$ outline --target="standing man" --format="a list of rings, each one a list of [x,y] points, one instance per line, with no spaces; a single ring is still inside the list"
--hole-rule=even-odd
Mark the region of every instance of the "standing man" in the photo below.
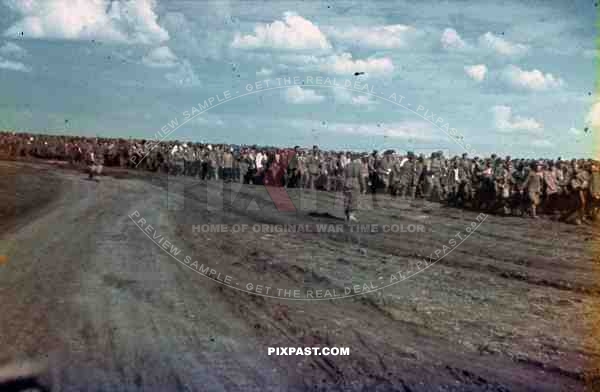
[[[93,180],[95,175],[100,175],[102,171],[103,160],[102,159],[102,155],[100,152],[100,147],[97,142],[93,144],[88,143],[87,147],[86,156],[86,161],[88,168],[89,175],[88,179]]]
[[[461,159],[459,163],[460,185],[459,193],[463,201],[471,201],[473,193],[472,188],[472,175],[473,167],[472,162],[467,153],[463,153]]]
[[[242,150],[239,159],[239,182],[242,184],[248,183],[246,181],[247,174],[250,166],[247,150]]]
[[[545,198],[543,208],[545,213],[553,213],[558,206],[558,198],[560,194],[559,191],[560,191],[559,182],[557,174],[558,171],[555,166],[553,161],[549,161],[544,165],[543,176],[543,182],[545,193]]]
[[[405,198],[409,198],[413,199],[415,196],[417,180],[416,175],[417,171],[415,157],[414,153],[408,150],[406,159],[399,163],[398,193],[400,197]]]
[[[232,180],[233,176],[233,148],[229,148],[224,151],[222,160],[223,162],[223,171],[222,175],[224,183],[225,182],[229,182]]]
[[[531,169],[523,185],[522,189],[527,191],[527,193],[529,200],[529,204],[532,218],[538,218],[537,213],[537,207],[539,206],[542,189],[543,175],[541,171],[541,164],[537,163],[531,163]]]
[[[365,194],[367,193],[369,178],[369,170],[368,157],[369,156],[365,155],[360,158],[360,190],[361,194]]]
[[[428,189],[427,193],[431,201],[441,201],[443,197],[442,193],[441,178],[443,170],[442,163],[442,159],[441,152],[436,152],[431,154],[431,158],[429,164],[427,175],[427,179]]]
[[[316,182],[319,177],[320,173],[321,160],[318,148],[315,144],[311,153],[307,160],[308,172],[309,176],[308,183],[308,188],[312,190],[316,189]]]
[[[598,213],[600,206],[600,168],[597,161],[592,161],[590,164],[590,170],[589,193],[590,200],[589,203],[589,212],[592,219],[597,219]]]
[[[299,176],[299,171],[298,152],[299,146],[295,146],[292,153],[290,151],[291,157],[288,156],[289,161],[287,167],[287,178],[286,187],[294,188],[297,187]]]
[[[446,199],[449,205],[457,206],[460,197],[461,177],[460,173],[461,169],[458,159],[454,158],[451,162],[451,167],[449,171],[446,179],[447,187],[447,195]]]
[[[372,154],[369,156],[368,161],[369,179],[371,192],[375,198],[376,190],[379,184],[378,169],[379,165],[379,161],[377,155],[377,150],[373,150]]]
[[[344,210],[346,221],[351,222],[355,222],[358,220],[355,215],[355,212],[357,208],[360,186],[361,166],[361,162],[359,159],[355,159],[348,163],[347,163],[343,170],[344,174],[343,192],[344,194]]]

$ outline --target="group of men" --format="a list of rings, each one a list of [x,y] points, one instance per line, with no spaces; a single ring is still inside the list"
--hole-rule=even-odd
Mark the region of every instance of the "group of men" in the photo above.
[[[600,194],[600,167],[598,162],[590,159],[555,160],[545,159],[538,160],[491,156],[486,158],[463,156],[445,157],[440,150],[427,156],[412,153],[398,154],[392,150],[367,153],[324,151],[315,146],[311,149],[226,145],[172,141],[156,143],[144,140],[113,138],[93,138],[73,136],[57,136],[7,132],[0,132],[0,157],[19,158],[35,158],[68,161],[75,165],[86,165],[91,175],[99,173],[103,165],[196,177],[203,180],[217,180],[344,192],[347,218],[353,220],[359,194],[372,194],[387,193],[397,197],[412,199],[418,198],[448,203],[452,206],[470,208],[511,215],[528,213],[532,217],[537,217],[540,211],[579,224],[596,216]]]

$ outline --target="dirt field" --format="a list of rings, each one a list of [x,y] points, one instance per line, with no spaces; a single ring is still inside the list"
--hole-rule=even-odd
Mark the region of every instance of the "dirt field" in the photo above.
[[[7,258],[0,266],[0,361],[13,361],[20,358],[48,359],[49,369],[42,379],[60,390],[233,390],[522,391],[597,390],[600,355],[598,320],[600,284],[597,258],[600,242],[592,225],[572,226],[547,219],[536,220],[491,216],[477,220],[480,214],[423,202],[408,203],[379,196],[374,208],[370,196],[361,198],[360,224],[424,229],[412,232],[351,232],[342,219],[340,201],[335,194],[289,191],[297,211],[279,212],[263,186],[242,187],[116,170],[94,183],[75,170],[61,169],[55,165],[0,161],[0,255]],[[385,286],[395,272],[412,270],[438,250],[448,254],[425,270],[390,287],[347,298],[309,300],[307,290],[342,293],[348,289]],[[241,233],[203,231],[202,225],[294,225],[344,227],[343,232],[266,232],[250,229]],[[350,356],[268,356],[267,347],[350,347]],[[152,238],[167,238],[181,253],[221,274],[217,280],[230,276],[229,286],[211,280],[175,259]],[[449,253],[442,248],[475,221],[477,228]],[[270,297],[244,293],[249,284],[271,287]]]

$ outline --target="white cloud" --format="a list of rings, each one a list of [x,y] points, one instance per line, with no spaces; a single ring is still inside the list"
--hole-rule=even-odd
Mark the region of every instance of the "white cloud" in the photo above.
[[[304,89],[297,85],[286,89],[284,95],[285,100],[289,103],[296,104],[305,104],[318,103],[324,101],[324,96],[320,96],[313,90],[308,89]]]
[[[408,43],[416,31],[415,27],[399,24],[392,25],[365,27],[354,27],[343,29],[332,27],[325,31],[336,40],[346,42],[363,47],[378,49],[390,49],[407,47]]]
[[[582,131],[576,128],[572,127],[570,129],[569,127],[569,132],[574,135],[577,136],[581,134],[582,132]]]
[[[340,103],[351,104],[359,106],[364,106],[375,105],[378,101],[373,100],[371,96],[367,95],[361,95],[355,94],[347,90],[340,88],[334,88],[334,94],[336,101]]]
[[[549,73],[544,74],[542,71],[535,69],[531,71],[527,71],[513,65],[509,65],[504,72],[504,78],[512,87],[529,90],[538,91],[542,91],[559,88],[565,84],[562,79]]]
[[[178,55],[192,56],[197,59],[204,59],[221,60],[229,50],[231,40],[231,23],[235,19],[231,12],[232,6],[228,0],[202,0],[201,2],[193,1],[178,3],[179,11],[170,11],[160,15],[160,23],[169,33],[172,39],[168,44]],[[194,3],[201,4],[201,12],[196,12]],[[166,8],[173,9],[174,7],[167,6]],[[168,2],[164,0],[161,2],[167,4]]]
[[[480,65],[466,66],[464,67],[465,73],[474,80],[478,82],[482,82],[484,80],[488,70],[486,65],[482,64],[478,64]]]
[[[391,58],[387,57],[362,59],[353,59],[351,53],[342,53],[340,54],[319,57],[314,55],[291,54],[280,56],[278,59],[284,63],[292,64],[305,71],[318,71],[349,76],[353,76],[355,72],[364,72],[366,78],[367,74],[378,75],[391,74],[394,70],[394,66]],[[287,65],[281,65],[286,69]]]
[[[507,56],[511,56],[520,55],[526,53],[529,49],[529,47],[525,45],[517,43],[513,43],[505,39],[490,32],[488,32],[479,37],[479,43],[482,47],[490,49],[501,55]]]
[[[22,57],[26,55],[27,51],[18,45],[12,42],[6,42],[5,44],[0,47],[0,55],[9,56]]]
[[[169,47],[165,46],[161,46],[151,50],[147,55],[142,58],[142,63],[148,67],[169,69],[170,71],[165,74],[165,78],[176,86],[179,87],[189,87],[200,86],[201,82],[188,59],[180,59],[173,53]]]
[[[4,69],[23,72],[30,72],[32,69],[28,66],[20,62],[7,60],[0,57],[0,69]]]
[[[443,48],[447,50],[460,49],[464,49],[468,46],[462,39],[456,30],[450,28],[446,28],[441,35],[440,42]]]
[[[327,50],[331,49],[331,45],[321,30],[310,21],[298,15],[288,12],[284,14],[284,21],[277,20],[270,24],[260,24],[254,27],[254,35],[242,35],[238,32],[235,36],[231,46],[236,48],[251,49],[262,48],[285,49],[312,49]]]
[[[183,60],[175,71],[165,75],[166,78],[177,86],[182,87],[189,87],[200,86],[201,84],[200,80],[194,71],[189,61],[187,60]]]
[[[20,19],[5,31],[6,36],[22,36],[28,38],[42,38],[76,40],[96,39],[111,42],[149,44],[162,42],[169,39],[169,33],[157,23],[157,16],[154,10],[156,4],[155,0],[139,0],[135,1],[117,0],[113,1],[103,0],[6,0],[7,6],[20,15]]]
[[[313,55],[301,54],[283,54],[278,59],[284,63],[288,63],[305,67],[310,66],[315,66],[324,60],[322,58]]]
[[[262,69],[258,71],[256,73],[257,76],[269,76],[274,72],[270,69],[264,68],[260,68]]]
[[[533,132],[541,132],[543,129],[543,124],[532,118],[526,118],[519,116],[514,116],[511,107],[502,105],[497,105],[492,108],[492,112],[494,117],[494,124],[497,129],[501,131],[514,131],[519,130]]]
[[[388,57],[353,60],[351,53],[343,53],[340,55],[334,55],[322,60],[319,67],[321,71],[350,76],[357,72],[363,72],[374,75],[378,75],[391,74],[394,70],[394,66],[392,60]]]
[[[150,51],[147,55],[142,58],[142,62],[146,65],[150,67],[161,68],[170,68],[174,67],[178,64],[178,60],[177,56],[173,53],[169,47],[165,46],[161,46]]]

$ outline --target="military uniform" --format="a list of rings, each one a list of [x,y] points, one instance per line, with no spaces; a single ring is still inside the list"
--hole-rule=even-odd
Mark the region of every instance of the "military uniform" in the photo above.
[[[541,172],[534,170],[530,170],[523,186],[523,190],[527,192],[531,214],[532,217],[537,217],[537,207],[540,203],[540,201],[542,190],[542,185],[543,177]]]
[[[357,220],[354,213],[357,208],[360,187],[361,165],[360,160],[356,159],[344,167],[344,182],[343,186],[344,200],[344,211],[346,218],[346,220],[351,221]]]
[[[321,159],[318,153],[313,152],[307,159],[308,176],[308,182],[307,187],[310,189],[316,189],[316,185],[320,174]]]
[[[416,187],[418,181],[417,174],[417,163],[414,158],[413,154],[409,154],[407,159],[402,163],[399,164],[399,172],[398,191],[398,195],[402,197],[410,197],[411,199],[415,197]]]
[[[443,196],[441,180],[442,175],[443,171],[443,167],[441,158],[437,153],[432,155],[432,157],[429,163],[426,179],[427,183],[427,195],[430,200],[437,201],[443,200]]]

